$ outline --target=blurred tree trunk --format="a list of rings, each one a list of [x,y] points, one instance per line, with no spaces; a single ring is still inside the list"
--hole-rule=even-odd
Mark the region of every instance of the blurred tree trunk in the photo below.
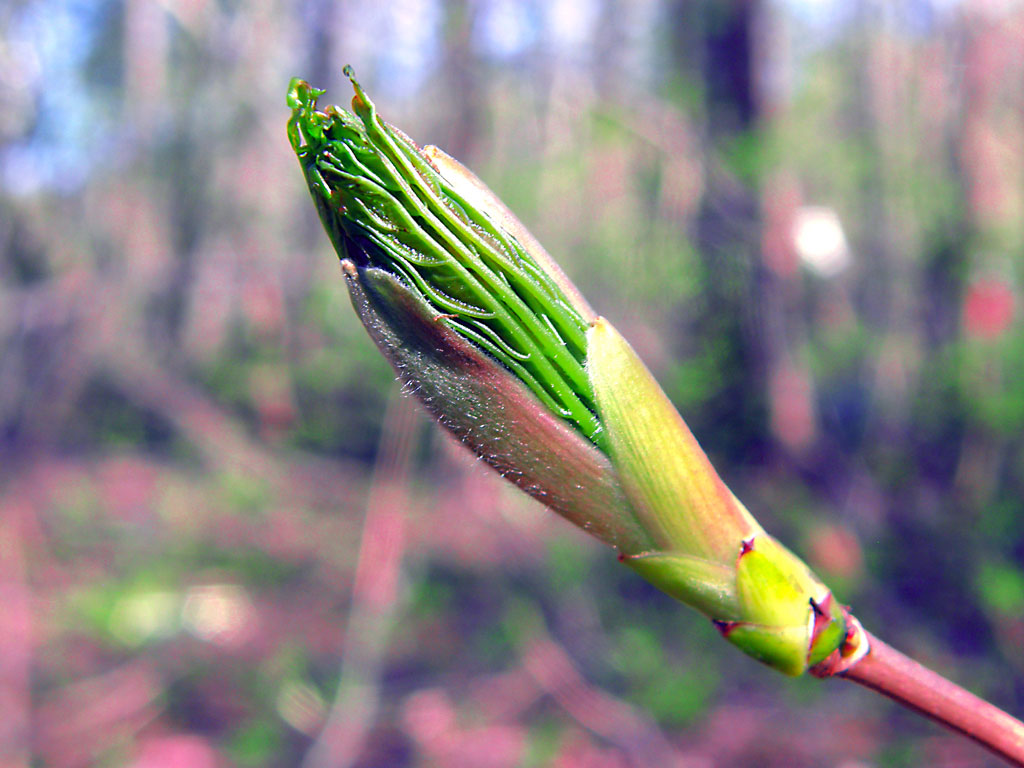
[[[755,282],[754,259],[758,246],[759,207],[755,176],[756,158],[749,154],[757,151],[752,136],[757,129],[758,106],[753,75],[757,50],[753,33],[760,4],[758,0],[698,1],[679,0],[670,6],[671,62],[684,94],[703,83],[703,100],[697,107],[704,112],[706,153],[710,159],[703,200],[696,221],[695,240],[703,262],[702,301],[693,334],[721,347],[720,382],[700,421],[715,427],[702,437],[712,452],[726,452],[737,458],[762,442],[763,422],[758,354],[752,332]]]
[[[481,113],[480,64],[474,54],[472,36],[477,4],[468,0],[451,0],[443,5],[443,38],[442,69],[438,81],[444,83],[443,96],[449,103],[445,115],[446,123],[443,127],[445,139],[444,150],[471,168],[476,160],[482,127]]]

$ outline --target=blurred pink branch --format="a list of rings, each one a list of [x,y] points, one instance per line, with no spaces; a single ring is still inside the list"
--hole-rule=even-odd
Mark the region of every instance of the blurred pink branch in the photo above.
[[[375,718],[379,699],[379,675],[401,590],[401,567],[405,549],[405,527],[410,498],[408,483],[412,450],[418,419],[418,410],[413,400],[402,396],[396,388],[392,395],[385,417],[378,454],[368,500],[341,660],[341,671],[336,697],[322,731],[308,752],[303,764],[307,768],[343,768],[356,762],[364,746],[366,735]]]
[[[552,697],[578,723],[601,738],[623,749],[639,766],[683,766],[684,759],[668,742],[656,725],[630,705],[589,684],[577,668],[564,648],[549,637],[539,636],[525,649],[522,659],[524,668],[542,689]]]
[[[28,767],[30,758],[31,699],[30,687],[32,656],[32,611],[22,539],[22,519],[31,512],[10,493],[0,503],[0,607],[0,675],[0,712],[4,713],[0,721],[0,764],[6,768]]]
[[[45,765],[63,768],[86,768],[94,764],[97,754],[119,736],[136,733],[159,716],[161,711],[160,698],[165,686],[149,658],[130,661],[104,674],[97,674],[63,687],[58,694],[36,710],[35,717],[38,722],[34,735],[34,756]]]

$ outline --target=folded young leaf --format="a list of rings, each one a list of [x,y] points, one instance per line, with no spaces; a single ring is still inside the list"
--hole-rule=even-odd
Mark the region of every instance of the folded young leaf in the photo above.
[[[596,319],[588,333],[587,369],[598,402],[598,411],[608,437],[610,455],[629,499],[661,549],[677,552],[733,566],[743,540],[761,532],[761,528],[720,479],[683,420],[641,360],[613,326],[603,318]]]

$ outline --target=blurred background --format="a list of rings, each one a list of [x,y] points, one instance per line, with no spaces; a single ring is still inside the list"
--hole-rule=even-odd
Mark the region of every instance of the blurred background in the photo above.
[[[183,768],[234,766],[695,766],[995,766],[980,750],[844,681],[788,680],[737,653],[702,618],[651,589],[598,544],[497,480],[418,413],[357,321],[285,136],[285,90],[292,75],[329,89],[322,102],[347,104],[352,92],[340,72],[350,62],[388,121],[463,160],[500,194],[648,361],[725,478],[767,528],[809,560],[872,631],[1014,713],[1024,712],[1024,263],[1024,5],[1010,1],[675,0],[360,0],[246,3],[227,0],[7,0],[0,16],[0,766]]]

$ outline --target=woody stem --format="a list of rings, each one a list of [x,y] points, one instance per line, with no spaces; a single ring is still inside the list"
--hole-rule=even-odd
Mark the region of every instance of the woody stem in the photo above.
[[[874,690],[964,735],[1015,765],[1024,767],[1024,723],[906,656],[872,635],[866,632],[871,648],[855,665],[836,674]]]

